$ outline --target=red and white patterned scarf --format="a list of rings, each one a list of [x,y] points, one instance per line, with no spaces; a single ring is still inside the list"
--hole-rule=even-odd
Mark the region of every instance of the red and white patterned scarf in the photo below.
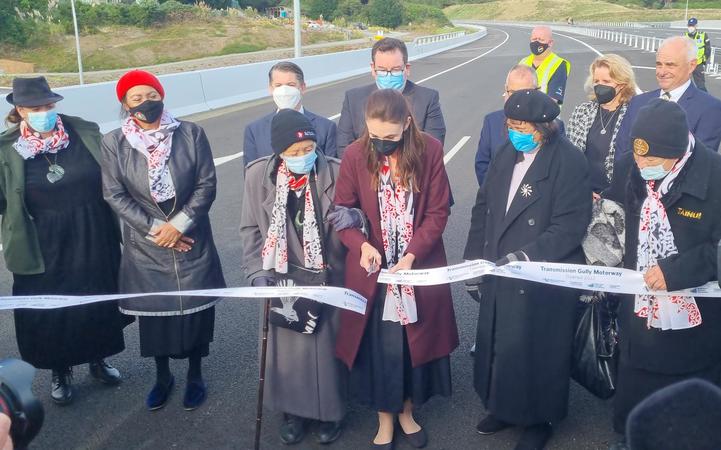
[[[33,159],[35,156],[43,154],[55,154],[59,151],[68,147],[70,142],[69,136],[65,130],[64,125],[60,116],[58,116],[56,126],[51,137],[45,138],[36,135],[28,126],[24,120],[20,124],[20,136],[13,146],[18,153],[24,160]]]
[[[414,230],[413,222],[414,212],[412,187],[408,190],[404,189],[399,182],[393,183],[388,157],[383,162],[380,173],[380,184],[378,194],[380,212],[382,240],[387,263],[389,268],[394,266],[404,254],[413,236]],[[417,310],[413,286],[389,284],[387,287],[382,320],[399,322],[403,325],[418,322]]]
[[[691,155],[690,149],[662,181],[658,190],[654,190],[656,182],[652,181],[646,182],[647,197],[642,206],[640,214],[639,241],[637,252],[637,271],[644,272],[657,265],[657,261],[678,253],[675,241],[666,210],[662,202],[662,197],[667,194],[672,184],[679,174]],[[664,330],[675,330],[691,328],[700,325],[702,321],[701,314],[693,297],[672,295],[667,296],[645,295],[635,295],[635,301],[634,312],[638,317],[646,319],[648,328],[656,328]]]
[[[287,210],[288,196],[290,191],[299,191],[306,187],[304,194],[304,219],[302,237],[304,253],[304,267],[310,269],[324,269],[324,264],[321,247],[319,225],[316,219],[315,208],[310,187],[307,187],[308,176],[305,175],[297,179],[290,173],[284,160],[278,168],[275,197],[270,224],[261,255],[264,270],[274,270],[278,273],[288,273]]]
[[[151,195],[154,201],[160,203],[175,197],[175,189],[167,162],[169,159],[172,147],[173,132],[181,125],[169,112],[163,111],[161,118],[159,128],[152,130],[143,130],[132,117],[127,117],[120,129],[131,146],[140,152],[146,157],[148,164],[148,173]]]

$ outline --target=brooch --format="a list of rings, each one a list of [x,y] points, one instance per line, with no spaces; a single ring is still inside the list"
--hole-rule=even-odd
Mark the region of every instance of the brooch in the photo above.
[[[532,185],[528,184],[524,184],[520,189],[520,194],[521,192],[522,197],[526,198],[530,197],[533,193]]]

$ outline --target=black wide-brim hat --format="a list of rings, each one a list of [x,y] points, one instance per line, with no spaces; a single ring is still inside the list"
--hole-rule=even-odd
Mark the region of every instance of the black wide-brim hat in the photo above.
[[[54,103],[63,100],[64,97],[52,91],[45,77],[32,78],[13,78],[13,91],[7,95],[6,100],[14,106],[31,107],[41,106]]]

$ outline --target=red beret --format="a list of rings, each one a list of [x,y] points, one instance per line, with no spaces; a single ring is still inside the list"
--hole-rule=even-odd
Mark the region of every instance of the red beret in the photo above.
[[[116,93],[119,101],[122,101],[128,91],[129,90],[134,87],[143,85],[150,86],[156,89],[163,99],[165,95],[162,85],[157,77],[151,73],[141,70],[131,70],[122,76],[118,81],[116,88]]]

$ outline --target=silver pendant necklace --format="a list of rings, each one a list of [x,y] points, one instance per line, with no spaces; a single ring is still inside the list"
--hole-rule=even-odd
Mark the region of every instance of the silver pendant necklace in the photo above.
[[[600,132],[601,135],[605,135],[607,132],[607,128],[610,124],[617,112],[619,111],[620,107],[615,110],[611,115],[606,123],[604,125],[603,114],[603,109],[599,104],[599,118],[601,123],[602,129]]]
[[[48,172],[46,175],[46,177],[50,183],[55,183],[61,180],[64,176],[65,172],[64,168],[57,164],[58,155],[56,152],[54,160],[52,163],[46,155],[43,155],[47,161],[49,165]]]

